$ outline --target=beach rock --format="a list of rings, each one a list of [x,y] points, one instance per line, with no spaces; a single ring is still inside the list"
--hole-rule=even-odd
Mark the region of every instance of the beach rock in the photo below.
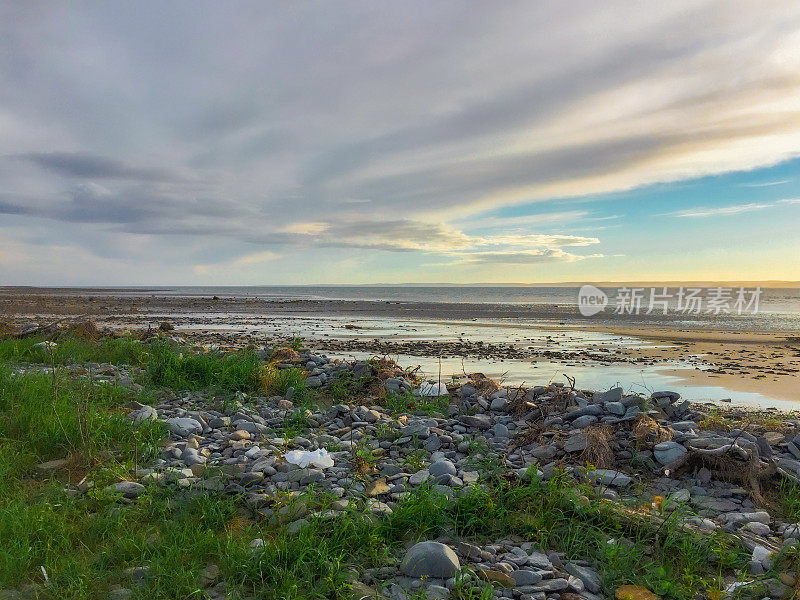
[[[565,566],[565,571],[581,580],[588,591],[592,593],[597,593],[601,590],[602,581],[600,575],[594,570],[588,567],[578,565],[574,563],[567,563]]]
[[[412,546],[406,553],[400,567],[403,573],[412,577],[425,577],[448,578],[455,576],[460,567],[460,561],[454,551],[447,545],[433,541],[423,541]]]
[[[469,427],[474,427],[480,429],[488,429],[492,426],[491,419],[488,415],[482,414],[477,414],[475,415],[465,415],[461,416],[460,421],[465,425]]]
[[[763,546],[757,545],[753,550],[752,556],[751,560],[760,564],[763,568],[764,573],[772,567],[773,557],[773,553]]]
[[[658,596],[643,586],[633,585],[622,585],[615,590],[615,598],[618,600],[659,600]]]
[[[498,569],[477,569],[476,574],[480,579],[494,583],[507,588],[513,587],[520,584],[516,583],[515,579],[503,571]]]
[[[145,486],[137,482],[127,481],[123,481],[105,487],[108,492],[121,494],[127,498],[136,498],[144,492]]]
[[[585,450],[588,445],[588,440],[584,434],[580,433],[581,434],[571,435],[565,440],[564,445],[564,450],[569,453],[578,452]]]
[[[523,569],[511,571],[510,575],[516,586],[523,586],[534,585],[538,583],[542,580],[542,575],[537,571]]]
[[[508,402],[507,398],[502,397],[496,398],[492,400],[490,406],[490,410],[495,411],[501,411],[505,410],[506,406],[507,406]]]
[[[592,482],[604,485],[619,487],[623,487],[628,485],[632,482],[632,478],[620,472],[608,469],[596,469],[587,473],[587,475]]]
[[[609,402],[617,402],[621,401],[623,396],[624,390],[620,387],[615,387],[617,388],[612,388],[605,392],[597,393],[594,394],[593,399],[595,403],[599,403],[601,404]]]
[[[770,515],[765,511],[758,511],[749,513],[737,512],[730,512],[723,515],[722,518],[725,523],[729,525],[736,526],[751,522],[758,522],[768,525],[770,521]]]
[[[510,436],[510,432],[507,426],[501,423],[496,423],[493,428],[494,438],[507,438]]]
[[[457,473],[457,469],[450,460],[441,460],[431,464],[428,470],[431,476],[438,477],[444,475],[451,475],[455,476]]]
[[[665,441],[655,445],[653,452],[654,456],[659,463],[663,465],[667,465],[675,461],[688,452],[684,446],[676,442],[670,441]]]
[[[156,409],[149,405],[145,405],[140,408],[132,411],[125,416],[134,423],[137,423],[158,420],[158,414]]]
[[[202,424],[195,419],[187,417],[176,417],[174,418],[167,419],[166,424],[171,432],[181,437],[187,437],[193,434],[197,435],[202,434],[203,428]]]
[[[308,376],[305,381],[306,386],[312,389],[320,388],[323,384],[321,377],[317,376]]]
[[[591,415],[585,415],[575,419],[572,423],[572,426],[575,428],[582,429],[598,422],[598,417]]]
[[[604,404],[605,411],[613,415],[620,416],[625,415],[627,408],[622,402],[608,402]]]
[[[37,469],[44,472],[50,471],[54,471],[68,464],[68,461],[65,459],[55,459],[50,461],[44,462],[37,465],[36,466]]]

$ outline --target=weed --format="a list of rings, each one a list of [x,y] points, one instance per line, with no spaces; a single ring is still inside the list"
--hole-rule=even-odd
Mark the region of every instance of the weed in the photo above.
[[[707,430],[728,431],[732,429],[733,425],[730,420],[726,418],[718,411],[713,411],[704,417],[699,423],[700,429]]]
[[[424,468],[425,464],[424,460],[428,454],[422,449],[415,449],[402,459],[402,464],[408,468],[410,472],[416,472]]]
[[[42,344],[47,338],[39,336],[22,339],[10,339],[0,340],[0,362],[26,362],[62,365],[71,362],[85,363],[90,362],[98,362],[125,365],[141,366],[145,363],[147,356],[147,346],[139,341],[127,337],[115,338],[104,338],[98,341],[67,335],[59,338],[53,346]]]
[[[312,397],[311,391],[306,384],[306,373],[300,369],[295,367],[283,369],[269,365],[262,369],[261,378],[261,388],[266,395],[275,396],[284,396],[291,387],[294,391],[291,401],[301,405],[307,405],[310,401]]]
[[[366,392],[368,381],[368,377],[356,377],[352,371],[344,370],[339,372],[334,380],[327,389],[328,396],[335,402],[342,403],[361,396]]]
[[[450,396],[444,396],[431,397],[421,396],[409,392],[401,394],[387,393],[379,398],[383,405],[392,412],[396,414],[408,412],[418,414],[424,414],[428,415],[439,414],[446,414],[449,406]]]
[[[781,511],[788,522],[795,523],[800,522],[800,485],[794,483],[782,478],[778,486],[778,494]]]

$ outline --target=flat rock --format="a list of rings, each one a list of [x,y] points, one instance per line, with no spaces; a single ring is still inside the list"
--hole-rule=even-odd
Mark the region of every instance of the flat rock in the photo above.
[[[653,452],[656,459],[660,464],[665,465],[669,464],[680,458],[683,455],[687,453],[687,449],[682,445],[673,441],[665,441],[655,445]]]
[[[65,459],[57,459],[45,462],[44,462],[37,465],[36,468],[41,471],[53,471],[58,469],[66,465],[68,461]]]
[[[566,572],[581,580],[588,591],[592,593],[596,593],[600,591],[602,583],[600,575],[594,570],[588,567],[575,564],[576,563],[566,563],[565,568]]]
[[[604,485],[619,487],[623,487],[628,485],[632,482],[632,478],[620,472],[608,469],[596,469],[588,473],[588,477],[594,482]]]
[[[565,440],[564,445],[564,450],[569,453],[578,452],[585,450],[588,445],[588,441],[585,435],[581,433],[577,434],[571,435]]]
[[[175,417],[166,420],[166,424],[171,432],[181,437],[187,437],[193,434],[201,434],[203,430],[203,427],[201,423],[195,419],[187,417]]]
[[[440,460],[431,464],[428,470],[431,476],[438,477],[444,475],[451,475],[455,476],[457,473],[457,469],[451,461],[447,460]]]
[[[597,403],[618,402],[622,400],[623,395],[624,391],[622,387],[617,387],[609,390],[605,392],[599,393],[595,393],[593,397],[594,401]]]
[[[488,415],[482,414],[477,414],[475,415],[464,415],[460,417],[460,421],[465,425],[469,427],[473,427],[481,429],[488,429],[492,426],[491,419]]]

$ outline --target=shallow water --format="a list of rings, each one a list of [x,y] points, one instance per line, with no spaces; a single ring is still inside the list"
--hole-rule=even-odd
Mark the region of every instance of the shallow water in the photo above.
[[[267,339],[271,337],[303,337],[313,349],[315,340],[333,339],[338,340],[435,341],[482,341],[487,344],[512,345],[516,347],[576,353],[575,361],[565,360],[554,361],[540,360],[448,357],[441,358],[408,354],[391,355],[403,367],[420,367],[420,371],[433,380],[439,379],[440,365],[442,379],[446,381],[453,375],[476,372],[504,381],[507,385],[540,385],[555,381],[567,382],[565,374],[575,378],[577,387],[584,389],[607,389],[618,385],[629,391],[644,394],[661,390],[674,390],[691,401],[720,403],[724,399],[731,401],[723,404],[796,411],[798,403],[774,398],[766,394],[736,391],[722,386],[691,385],[671,372],[675,369],[704,368],[702,361],[661,361],[651,365],[623,363],[602,363],[589,361],[577,354],[588,350],[610,354],[621,348],[670,348],[670,343],[584,329],[568,329],[558,323],[535,321],[449,321],[323,316],[283,316],[272,318],[255,315],[231,315],[187,313],[182,315],[168,315],[202,322],[200,329],[246,333]],[[333,358],[370,358],[375,353],[363,351],[325,352]],[[354,325],[357,329],[346,329],[345,325]]]

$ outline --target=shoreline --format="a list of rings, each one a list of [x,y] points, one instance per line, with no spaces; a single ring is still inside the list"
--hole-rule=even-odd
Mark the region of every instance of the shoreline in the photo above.
[[[600,323],[590,320],[566,319],[563,314],[576,308],[557,305],[500,305],[358,300],[267,300],[262,298],[149,295],[137,289],[137,296],[118,295],[108,290],[69,290],[0,288],[0,314],[18,328],[28,321],[87,318],[116,331],[157,326],[159,321],[168,320],[180,331],[202,341],[222,345],[244,344],[267,336],[308,337],[320,351],[353,352],[363,351],[417,357],[458,357],[506,363],[558,365],[588,369],[613,365],[633,369],[643,368],[694,387],[715,387],[800,404],[800,337],[796,330],[741,330],[726,328],[722,322],[716,330],[678,326],[677,321]]]

